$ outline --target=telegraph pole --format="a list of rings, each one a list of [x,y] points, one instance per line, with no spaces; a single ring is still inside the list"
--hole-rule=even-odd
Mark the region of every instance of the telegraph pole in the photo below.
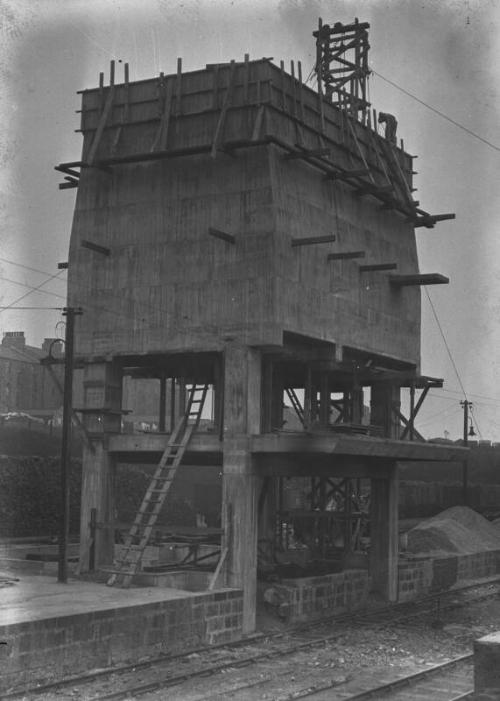
[[[75,316],[83,314],[81,308],[65,307],[62,314],[67,317],[65,335],[65,363],[62,432],[60,469],[61,506],[58,571],[58,582],[67,583],[67,546],[69,534],[69,514],[70,478],[71,454],[72,392],[74,357],[74,326]]]
[[[469,416],[469,409],[473,404],[466,399],[460,402],[460,403],[464,410],[463,425],[463,441],[464,447],[468,447],[468,438]],[[468,457],[466,457],[463,462],[463,501],[464,505],[467,505],[468,499]]]

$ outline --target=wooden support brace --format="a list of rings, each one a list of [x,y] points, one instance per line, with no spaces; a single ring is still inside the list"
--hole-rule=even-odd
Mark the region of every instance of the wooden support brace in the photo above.
[[[367,176],[371,172],[367,169],[358,169],[354,170],[328,173],[325,177],[328,179],[334,180],[341,179],[359,177]]]
[[[153,144],[151,148],[151,152],[158,150],[164,151],[167,147],[168,133],[173,97],[173,91],[174,85],[172,80],[167,82],[165,99],[159,127]]]
[[[208,231],[209,235],[219,239],[223,240],[228,243],[235,244],[236,240],[235,236],[211,227],[209,227]]]
[[[216,583],[227,556],[229,548],[225,547],[222,552],[215,570],[211,578],[208,587],[209,592],[214,589]]]
[[[417,415],[430,389],[430,385],[427,385],[423,390],[416,405],[415,405],[410,419],[407,423],[405,428],[400,438],[402,440],[404,440],[411,427],[413,435],[417,435],[416,429],[414,427],[414,422]]]
[[[327,255],[327,261],[336,260],[341,260],[361,258],[365,258],[365,251],[352,251],[350,252],[342,252],[332,253]]]
[[[307,245],[335,242],[337,238],[334,236],[317,236],[319,237],[297,238],[292,239],[291,243],[292,247],[297,247]]]
[[[379,271],[384,271],[397,269],[397,263],[383,263],[381,264],[370,264],[359,266],[359,272],[361,273]]]
[[[236,71],[236,65],[233,59],[230,66],[230,73],[228,86],[217,125],[211,149],[211,157],[215,158],[221,141],[224,124],[227,111],[231,97]]]
[[[402,275],[393,275],[389,276],[390,284],[396,287],[444,284],[449,284],[449,278],[443,275],[436,273],[430,273],[428,274]]]
[[[253,141],[257,141],[259,138],[262,126],[263,118],[264,120],[265,107],[264,105],[260,105],[257,110],[256,116],[251,139]]]
[[[391,193],[394,189],[392,185],[374,185],[364,184],[363,186],[356,190],[354,194],[359,197],[370,195],[375,195],[382,194]]]
[[[182,108],[182,58],[179,57],[177,60],[177,69],[176,92],[175,115],[178,116],[181,114]]]
[[[86,161],[87,165],[91,166],[94,162],[97,150],[107,121],[112,108],[114,96],[114,85],[111,84],[108,91],[108,94],[105,105],[100,117],[99,121],[90,150],[89,154]]]
[[[287,160],[306,159],[310,157],[315,157],[330,156],[331,151],[327,148],[322,148],[320,149],[314,149],[308,150],[306,149],[286,154],[283,159]]]
[[[392,411],[395,416],[405,425],[405,433],[402,435],[406,435],[406,432],[410,430],[411,426],[410,422],[396,407],[392,407]],[[416,430],[413,425],[412,431],[414,436],[416,436],[421,442],[426,442],[424,437]],[[403,436],[400,438],[403,439]]]
[[[81,240],[81,246],[90,250],[97,252],[106,256],[110,255],[111,251],[109,248],[99,245],[87,240]]]

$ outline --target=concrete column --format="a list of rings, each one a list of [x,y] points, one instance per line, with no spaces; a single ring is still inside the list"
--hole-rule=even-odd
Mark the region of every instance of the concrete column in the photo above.
[[[500,632],[495,632],[474,641],[474,698],[478,701],[494,701],[500,699]]]
[[[83,388],[84,408],[84,423],[89,434],[91,446],[83,445],[80,533],[80,571],[86,571],[89,566],[89,558],[92,546],[94,550],[95,567],[113,563],[114,535],[114,464],[107,451],[107,435],[120,432],[122,392],[122,371],[116,364],[109,362],[88,364],[84,370]],[[91,515],[94,508],[97,525],[94,543],[90,527]]]
[[[394,463],[392,467],[390,477],[386,479],[371,479],[371,509],[370,520],[371,536],[370,559],[370,573],[372,581],[372,590],[377,592],[383,596],[385,600],[392,602],[397,600],[398,592],[398,493],[399,487],[398,482],[397,467]]]
[[[251,454],[248,449],[248,436],[260,432],[261,353],[235,343],[229,343],[225,349],[224,366],[224,433],[223,456],[223,498],[222,515],[224,527],[223,547],[228,549],[225,564],[225,585],[243,589],[243,633],[249,633],[255,629],[257,579],[258,493],[260,481],[255,473]]]
[[[382,427],[385,437],[395,439],[399,439],[401,426],[399,420],[392,411],[393,406],[399,410],[400,406],[400,388],[386,383],[381,383],[372,385],[371,394],[371,414],[370,423],[374,425]]]

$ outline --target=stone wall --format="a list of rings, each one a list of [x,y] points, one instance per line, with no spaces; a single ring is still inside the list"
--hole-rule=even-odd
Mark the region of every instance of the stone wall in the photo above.
[[[26,684],[41,683],[68,675],[86,672],[94,668],[140,659],[148,655],[164,653],[176,653],[207,644],[225,643],[241,638],[242,620],[242,592],[238,590],[226,590],[212,593],[193,594],[181,599],[177,598],[155,603],[116,608],[0,626],[0,639],[8,644],[0,646],[0,666],[2,671],[0,689],[4,690]]]

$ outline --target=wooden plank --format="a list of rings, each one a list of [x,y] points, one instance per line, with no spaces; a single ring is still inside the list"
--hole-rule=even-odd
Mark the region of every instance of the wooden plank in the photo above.
[[[301,61],[298,61],[298,68],[299,90],[300,117],[303,122],[304,120],[304,104],[303,89],[302,66]]]
[[[286,154],[284,157],[285,160],[307,159],[312,157],[316,157],[329,156],[331,152],[331,149],[325,148],[321,148],[319,149],[305,149],[298,151]]]
[[[249,55],[247,52],[244,57],[244,64],[243,87],[243,102],[245,105],[248,101],[248,97],[249,75]]]
[[[285,110],[286,112],[286,103],[285,82],[285,78],[284,61],[280,61],[281,83],[281,106],[284,112]]]
[[[175,111],[175,115],[177,116],[181,115],[182,109],[182,58],[178,57],[177,60],[177,69],[176,92]]]
[[[99,245],[87,240],[82,240],[80,245],[84,248],[100,253],[106,256],[110,255],[111,251],[109,248]]]
[[[296,247],[308,245],[327,243],[336,242],[336,236],[331,235],[329,236],[324,236],[301,238],[294,238],[291,243],[292,247]]]
[[[107,120],[111,111],[114,97],[114,85],[111,85],[108,90],[108,94],[105,105],[100,117],[99,121],[90,150],[89,154],[86,160],[86,164],[90,166],[94,163],[95,157]]]
[[[214,588],[229,551],[228,547],[225,547],[222,551],[218,563],[209,583],[208,588],[209,591],[212,591]]]
[[[232,244],[236,244],[236,240],[235,236],[211,227],[209,227],[208,231],[209,235],[214,236],[212,237],[218,238]]]
[[[158,150],[162,151],[167,148],[168,134],[173,99],[174,85],[173,81],[167,79],[165,98],[163,104],[163,108],[161,116],[160,123],[155,139],[151,147],[151,152]]]
[[[340,179],[364,177],[370,173],[369,169],[364,168],[360,169],[342,171],[336,172],[328,173],[325,177],[332,180]]]
[[[251,140],[255,142],[259,139],[265,112],[265,105],[260,105],[257,110],[256,116],[253,129],[252,134]]]
[[[359,266],[359,273],[378,271],[384,271],[397,269],[397,263],[383,263],[381,264],[371,264]]]
[[[393,275],[389,276],[390,283],[396,287],[428,285],[443,284],[449,284],[449,278],[441,274],[435,273],[429,273],[427,274],[423,274]]]
[[[224,124],[227,111],[231,97],[236,71],[236,65],[234,60],[232,60],[230,66],[230,73],[228,87],[226,92],[216,128],[211,149],[211,154],[212,158],[215,158],[221,141]]]
[[[332,253],[327,255],[327,261],[334,260],[341,260],[361,258],[365,258],[365,251],[352,251],[350,252],[342,252]]]
[[[294,62],[292,59],[290,62],[290,71],[292,78],[291,83],[291,87],[292,95],[291,93],[292,105],[292,114],[295,118],[297,112],[296,97],[296,92],[295,73]]]
[[[416,228],[423,226],[432,227],[436,222],[455,219],[456,215],[453,213],[446,213],[448,214],[433,215],[429,215],[418,217],[415,221],[414,227]]]

